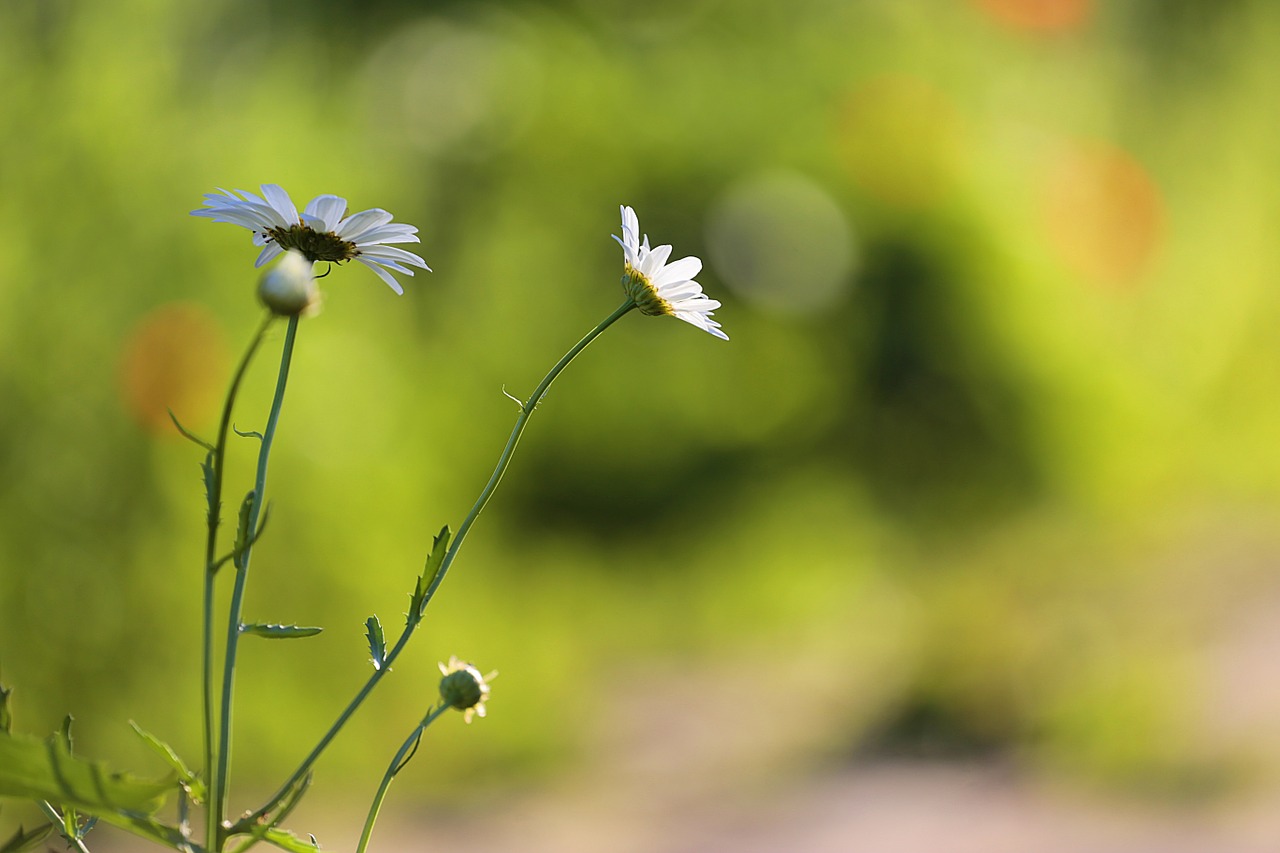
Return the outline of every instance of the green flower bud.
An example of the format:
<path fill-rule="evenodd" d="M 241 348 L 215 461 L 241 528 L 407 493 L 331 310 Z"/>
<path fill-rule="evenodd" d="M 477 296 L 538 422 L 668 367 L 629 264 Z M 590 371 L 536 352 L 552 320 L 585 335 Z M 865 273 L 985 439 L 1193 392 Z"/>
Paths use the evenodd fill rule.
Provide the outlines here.
<path fill-rule="evenodd" d="M 484 717 L 486 713 L 484 704 L 490 692 L 488 681 L 496 676 L 497 672 L 482 675 L 478 669 L 470 664 L 451 657 L 448 665 L 440 662 L 439 667 L 443 676 L 440 682 L 439 691 L 442 698 L 447 705 L 464 712 L 465 722 L 470 723 L 473 715 Z"/>
<path fill-rule="evenodd" d="M 299 251 L 292 249 L 285 253 L 281 260 L 261 277 L 258 287 L 259 299 L 275 314 L 285 316 L 314 313 L 318 309 L 320 298 L 313 271 L 313 264 Z"/>

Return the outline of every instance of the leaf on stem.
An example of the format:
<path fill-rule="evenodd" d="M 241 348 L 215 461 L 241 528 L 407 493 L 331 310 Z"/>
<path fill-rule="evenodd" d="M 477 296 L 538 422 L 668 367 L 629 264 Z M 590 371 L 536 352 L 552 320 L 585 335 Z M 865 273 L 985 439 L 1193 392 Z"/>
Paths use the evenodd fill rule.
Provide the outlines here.
<path fill-rule="evenodd" d="M 46 800 L 101 817 L 118 825 L 127 817 L 153 814 L 162 804 L 166 793 L 173 784 L 172 780 L 145 780 L 125 774 L 111 773 L 102 763 L 88 761 L 72 755 L 67 745 L 68 729 L 63 732 L 43 739 L 9 733 L 0 734 L 0 795 L 31 800 Z"/>
<path fill-rule="evenodd" d="M 310 842 L 302 840 L 288 831 L 273 827 L 263 829 L 259 832 L 254 832 L 253 835 L 259 839 L 291 853 L 315 853 L 320 850 L 319 844 L 315 842 L 313 836 Z"/>
<path fill-rule="evenodd" d="M 322 632 L 324 628 L 316 626 L 307 626 L 287 625 L 275 623 L 247 623 L 240 626 L 240 633 L 271 639 L 290 639 L 314 636 Z"/>
<path fill-rule="evenodd" d="M 381 670 L 385 662 L 386 654 L 384 631 L 376 615 L 371 615 L 366 622 L 366 634 L 375 670 Z"/>
<path fill-rule="evenodd" d="M 12 694 L 12 688 L 6 688 L 0 683 L 0 732 L 7 733 L 11 730 L 12 724 L 12 713 L 9 706 L 9 701 Z"/>
<path fill-rule="evenodd" d="M 434 539 L 431 553 L 428 558 L 422 574 L 418 579 L 411 597 L 411 604 L 407 618 L 407 623 L 411 625 L 419 621 L 422 617 L 427 599 L 427 593 L 440 571 L 444 560 L 451 535 L 450 529 L 446 524 Z"/>
<path fill-rule="evenodd" d="M 206 786 L 186 765 L 170 746 L 143 729 L 134 721 L 128 722 L 135 733 L 177 773 L 179 783 L 196 803 L 204 802 L 206 798 Z"/>
<path fill-rule="evenodd" d="M 264 438 L 263 434 L 257 431 L 242 431 L 232 425 L 232 429 L 238 436 L 248 438 L 255 438 L 262 442 Z"/>
<path fill-rule="evenodd" d="M 255 502 L 256 490 L 250 490 L 242 502 L 240 509 L 236 536 L 233 548 L 233 561 L 237 569 L 244 569 L 243 560 L 244 553 L 250 542 L 249 526 L 251 513 Z"/>
<path fill-rule="evenodd" d="M 55 827 L 51 824 L 47 824 L 28 832 L 20 825 L 17 830 L 0 848 L 0 853 L 24 853 L 39 846 L 48 835 L 52 833 Z"/>
<path fill-rule="evenodd" d="M 167 409 L 169 415 L 175 426 L 183 436 L 210 452 L 214 452 L 214 446 L 210 443 L 196 435 L 182 425 L 175 414 L 171 409 Z"/>
<path fill-rule="evenodd" d="M 205 488 L 207 508 L 207 521 L 212 526 L 217 526 L 219 519 L 220 505 L 217 500 L 215 484 L 215 476 L 214 467 L 215 451 L 211 448 L 201 465 L 202 475 Z"/>

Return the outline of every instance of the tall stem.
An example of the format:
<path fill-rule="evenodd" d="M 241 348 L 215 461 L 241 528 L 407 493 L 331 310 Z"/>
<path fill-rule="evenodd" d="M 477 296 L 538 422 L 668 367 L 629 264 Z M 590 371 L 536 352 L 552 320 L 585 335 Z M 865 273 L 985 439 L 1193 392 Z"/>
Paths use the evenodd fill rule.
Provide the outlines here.
<path fill-rule="evenodd" d="M 637 305 L 629 299 L 586 335 L 565 354 L 547 374 L 526 402 L 522 403 L 520 414 L 491 476 L 454 537 L 435 577 L 425 592 L 422 607 L 426 606 L 440 585 L 458 553 L 470 529 L 500 483 L 520 438 L 530 418 L 556 378 L 579 354 L 606 329 Z M 238 821 L 231 829 L 231 833 L 246 831 L 275 807 L 303 777 L 393 664 L 421 620 L 412 615 L 396 644 L 387 655 L 382 666 L 373 673 L 311 752 L 271 799 L 262 807 Z"/>
<path fill-rule="evenodd" d="M 222 410 L 216 443 L 211 455 L 212 475 L 209 485 L 204 582 L 202 653 L 202 687 L 204 758 L 205 774 L 212 774 L 215 760 L 214 711 L 214 663 L 213 640 L 214 602 L 217 550 L 217 532 L 220 522 L 221 493 L 227 435 L 229 430 L 235 400 L 249 364 L 263 341 L 274 316 L 268 312 L 237 366 Z M 206 830 L 208 849 L 212 850 L 216 839 L 216 823 L 211 817 Z"/>
<path fill-rule="evenodd" d="M 244 596 L 254 536 L 263 504 L 269 458 L 283 402 L 299 318 L 295 316 L 289 319 L 274 396 L 268 420 L 261 439 L 254 490 L 245 526 L 246 544 L 237 563 L 236 578 L 227 622 L 226 649 L 221 696 L 220 727 L 218 742 L 218 758 L 211 801 L 216 844 L 210 846 L 210 853 L 219 853 L 226 835 L 222 827 L 227 805 L 233 689 Z"/>

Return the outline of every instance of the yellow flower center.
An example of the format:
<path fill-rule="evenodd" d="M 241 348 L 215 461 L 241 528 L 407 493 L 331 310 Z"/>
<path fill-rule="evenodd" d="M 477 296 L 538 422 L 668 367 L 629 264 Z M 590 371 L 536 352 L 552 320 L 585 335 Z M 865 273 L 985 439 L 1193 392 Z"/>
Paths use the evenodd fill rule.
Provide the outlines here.
<path fill-rule="evenodd" d="M 284 228 L 277 227 L 264 232 L 268 240 L 275 240 L 284 250 L 297 249 L 310 261 L 344 262 L 354 258 L 360 253 L 355 243 L 344 241 L 332 232 L 318 232 L 304 225 L 299 224 Z"/>
<path fill-rule="evenodd" d="M 632 299 L 643 314 L 650 316 L 673 315 L 673 310 L 669 302 L 660 296 L 648 277 L 635 268 L 628 262 L 624 269 L 622 284 L 624 291 Z"/>

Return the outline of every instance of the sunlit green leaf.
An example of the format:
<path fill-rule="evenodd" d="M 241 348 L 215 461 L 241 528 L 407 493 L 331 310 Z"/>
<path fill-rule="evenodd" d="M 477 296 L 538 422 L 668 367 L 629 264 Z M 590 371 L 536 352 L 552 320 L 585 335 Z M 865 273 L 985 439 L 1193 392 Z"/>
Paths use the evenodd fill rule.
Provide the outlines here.
<path fill-rule="evenodd" d="M 250 490 L 240 505 L 237 530 L 233 552 L 233 560 L 236 568 L 244 568 L 244 551 L 250 543 L 250 518 L 255 501 L 256 491 Z"/>
<path fill-rule="evenodd" d="M 421 619 L 426 602 L 427 591 L 435 580 L 442 566 L 447 550 L 451 534 L 450 528 L 446 524 L 434 539 L 431 553 L 428 558 L 422 574 L 418 579 L 415 589 L 411 597 L 411 604 L 407 619 L 408 623 L 412 624 Z"/>
<path fill-rule="evenodd" d="M 366 622 L 366 632 L 373 663 L 375 669 L 380 670 L 385 662 L 385 641 L 383 629 L 376 615 L 371 615 Z"/>
<path fill-rule="evenodd" d="M 46 800 L 118 823 L 122 812 L 151 815 L 162 805 L 165 795 L 173 785 L 172 781 L 143 780 L 129 775 L 109 772 L 102 763 L 88 761 L 72 755 L 66 745 L 64 732 L 43 740 L 29 736 L 6 733 L 0 734 L 0 795 L 31 800 Z"/>
<path fill-rule="evenodd" d="M 139 737 L 171 767 L 177 772 L 179 781 L 184 786 L 194 802 L 204 802 L 206 794 L 205 785 L 185 764 L 171 747 L 140 727 L 136 722 L 130 721 L 130 725 Z"/>
<path fill-rule="evenodd" d="M 322 632 L 323 627 L 288 625 L 269 623 L 250 623 L 241 625 L 240 632 L 269 639 L 288 639 L 314 636 Z"/>

